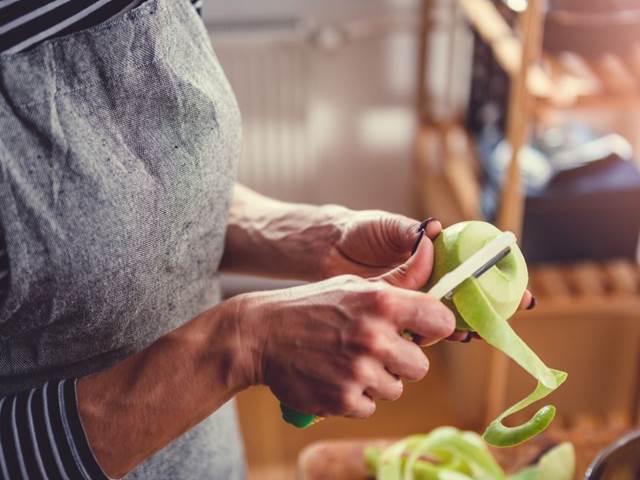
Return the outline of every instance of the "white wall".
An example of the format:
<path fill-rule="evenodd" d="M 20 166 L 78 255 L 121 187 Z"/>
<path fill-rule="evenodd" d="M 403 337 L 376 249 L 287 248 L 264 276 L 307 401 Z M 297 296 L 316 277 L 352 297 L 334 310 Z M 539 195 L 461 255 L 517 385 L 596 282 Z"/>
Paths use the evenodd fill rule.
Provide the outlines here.
<path fill-rule="evenodd" d="M 214 47 L 236 91 L 244 118 L 245 150 L 240 170 L 240 180 L 263 192 L 280 198 L 318 203 L 340 203 L 356 208 L 380 208 L 411 214 L 410 170 L 411 150 L 415 126 L 414 101 L 417 55 L 417 4 L 414 0 L 382 1 L 378 0 L 324 1 L 209 1 L 204 4 L 205 20 L 209 26 Z"/>

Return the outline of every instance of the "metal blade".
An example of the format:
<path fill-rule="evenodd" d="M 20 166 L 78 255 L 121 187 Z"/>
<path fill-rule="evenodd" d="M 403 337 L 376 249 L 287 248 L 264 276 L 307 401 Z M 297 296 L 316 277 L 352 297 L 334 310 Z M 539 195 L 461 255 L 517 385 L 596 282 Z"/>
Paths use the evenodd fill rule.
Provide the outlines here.
<path fill-rule="evenodd" d="M 497 264 L 500 260 L 504 259 L 511 251 L 511 248 L 507 247 L 498 254 L 492 258 L 479 269 L 473 273 L 472 278 L 478 278 L 488 271 L 492 267 Z M 452 299 L 453 291 L 449 291 L 444 297 L 448 300 Z"/>
<path fill-rule="evenodd" d="M 511 251 L 511 248 L 507 247 L 498 254 L 491 259 L 484 265 L 473 274 L 473 278 L 478 278 L 495 265 L 501 260 L 505 258 Z"/>

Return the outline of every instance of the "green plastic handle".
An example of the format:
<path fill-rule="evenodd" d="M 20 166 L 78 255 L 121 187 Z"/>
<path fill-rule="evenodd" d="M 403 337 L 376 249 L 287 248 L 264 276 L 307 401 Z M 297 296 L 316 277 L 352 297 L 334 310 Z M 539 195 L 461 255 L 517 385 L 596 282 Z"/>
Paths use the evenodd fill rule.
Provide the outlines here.
<path fill-rule="evenodd" d="M 283 419 L 288 423 L 298 428 L 303 429 L 307 428 L 313 425 L 322 419 L 322 417 L 318 417 L 314 415 L 310 414 L 303 413 L 290 408 L 285 405 L 281 403 L 280 407 L 282 414 Z"/>

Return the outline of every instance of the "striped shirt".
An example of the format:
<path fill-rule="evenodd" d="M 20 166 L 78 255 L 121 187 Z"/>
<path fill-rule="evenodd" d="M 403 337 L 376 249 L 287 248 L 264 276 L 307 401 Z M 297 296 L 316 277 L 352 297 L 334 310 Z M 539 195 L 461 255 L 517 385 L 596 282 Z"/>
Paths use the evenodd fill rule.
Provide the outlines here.
<path fill-rule="evenodd" d="M 15 53 L 26 50 L 43 41 L 51 38 L 68 34 L 96 25 L 122 12 L 133 8 L 143 2 L 143 0 L 0 0 L 0 52 L 9 53 Z M 195 8 L 200 11 L 202 0 L 190 0 Z"/>
<path fill-rule="evenodd" d="M 78 413 L 75 384 L 73 379 L 46 383 L 43 387 L 36 388 L 11 396 L 0 398 L 0 478 L 4 480 L 20 480 L 58 479 L 79 480 L 107 479 L 97 463 L 89 447 Z"/>
<path fill-rule="evenodd" d="M 109 480 L 100 468 L 91 450 L 81 423 L 77 405 L 76 379 L 47 382 L 44 386 L 0 398 L 0 480 L 54 480 Z M 140 4 L 144 0 L 0 0 L 0 53 L 17 53 L 28 49 L 43 41 L 91 27 Z M 10 266 L 4 236 L 0 230 L 0 301 L 4 299 L 9 289 L 10 279 Z M 199 13 L 203 0 L 190 0 Z"/>

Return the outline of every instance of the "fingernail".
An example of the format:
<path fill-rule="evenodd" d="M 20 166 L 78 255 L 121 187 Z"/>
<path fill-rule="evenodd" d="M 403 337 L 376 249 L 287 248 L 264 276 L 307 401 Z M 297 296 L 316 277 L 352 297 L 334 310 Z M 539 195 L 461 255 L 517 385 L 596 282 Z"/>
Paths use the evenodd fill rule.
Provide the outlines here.
<path fill-rule="evenodd" d="M 460 341 L 463 343 L 469 343 L 473 338 L 473 332 L 469 331 L 466 336 L 463 340 Z"/>
<path fill-rule="evenodd" d="M 423 221 L 419 226 L 418 228 L 418 232 L 424 232 L 431 221 L 435 220 L 435 218 L 433 217 L 429 217 Z"/>
<path fill-rule="evenodd" d="M 412 250 L 412 255 L 415 254 L 421 241 L 425 234 L 428 225 L 431 221 L 435 220 L 434 217 L 429 217 L 420 224 L 418 228 L 418 236 Z"/>
<path fill-rule="evenodd" d="M 532 310 L 537 305 L 537 301 L 535 297 L 533 296 L 532 296 L 530 304 L 526 307 L 526 310 Z"/>

